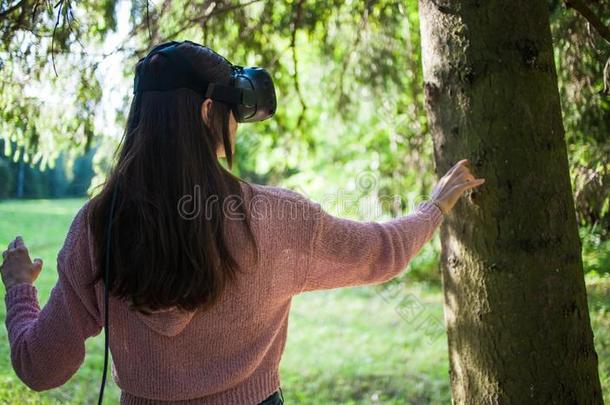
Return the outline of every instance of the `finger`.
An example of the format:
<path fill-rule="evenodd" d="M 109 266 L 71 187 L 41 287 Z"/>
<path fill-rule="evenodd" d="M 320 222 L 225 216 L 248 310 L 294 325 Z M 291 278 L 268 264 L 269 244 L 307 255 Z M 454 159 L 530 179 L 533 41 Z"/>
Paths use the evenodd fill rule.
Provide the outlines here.
<path fill-rule="evenodd" d="M 451 176 L 453 174 L 463 169 L 468 163 L 469 165 L 469 160 L 467 159 L 463 159 L 459 161 L 447 172 L 447 175 Z"/>
<path fill-rule="evenodd" d="M 25 244 L 23 238 L 21 236 L 17 236 L 15 239 L 14 243 L 15 248 L 21 247 L 25 247 Z"/>
<path fill-rule="evenodd" d="M 456 169 L 458 169 L 463 168 L 468 166 L 470 162 L 469 161 L 468 159 L 463 159 L 459 161 L 455 164 Z"/>
<path fill-rule="evenodd" d="M 461 184 L 466 182 L 475 180 L 475 178 L 470 172 L 466 171 L 456 174 L 454 179 L 452 179 L 453 183 L 456 184 Z"/>
<path fill-rule="evenodd" d="M 28 252 L 26 246 L 24 245 L 19 245 L 17 246 L 13 246 L 10 250 L 9 248 L 8 253 L 9 255 L 15 253 L 21 254 L 22 253 L 26 253 Z"/>
<path fill-rule="evenodd" d="M 485 179 L 483 178 L 479 179 L 476 179 L 472 181 L 466 182 L 459 185 L 459 186 L 462 190 L 463 191 L 477 187 L 481 185 L 485 182 Z"/>
<path fill-rule="evenodd" d="M 35 258 L 32 264 L 33 264 L 33 270 L 36 272 L 40 272 L 42 269 L 43 264 L 43 260 L 40 258 Z"/>
<path fill-rule="evenodd" d="M 18 246 L 14 246 L 7 250 L 7 253 L 6 258 L 13 256 L 16 257 L 20 255 L 27 255 L 29 254 L 27 249 L 24 245 L 20 245 Z"/>

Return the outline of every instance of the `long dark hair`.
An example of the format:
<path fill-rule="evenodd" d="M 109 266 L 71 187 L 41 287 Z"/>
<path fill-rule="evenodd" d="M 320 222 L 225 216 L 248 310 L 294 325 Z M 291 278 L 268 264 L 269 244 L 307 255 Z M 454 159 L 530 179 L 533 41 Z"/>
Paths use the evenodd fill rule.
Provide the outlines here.
<path fill-rule="evenodd" d="M 113 193 L 118 186 L 112 228 L 109 286 L 110 295 L 130 301 L 131 308 L 146 314 L 153 310 L 177 307 L 183 310 L 206 309 L 215 303 L 228 282 L 234 281 L 239 268 L 226 243 L 224 201 L 235 196 L 241 198 L 240 179 L 234 176 L 218 161 L 217 150 L 223 148 L 230 169 L 233 156 L 229 131 L 230 105 L 213 101 L 207 126 L 200 115 L 204 98 L 193 90 L 182 88 L 168 91 L 149 91 L 137 94 L 132 101 L 117 161 L 100 193 L 90 200 L 88 216 L 95 248 L 97 269 L 92 284 L 104 278 L 106 233 Z M 202 76 L 210 82 L 229 84 L 231 66 L 225 59 L 207 48 L 186 42 L 177 47 Z M 193 201 L 217 202 L 205 205 L 205 212 L 192 218 L 179 211 L 179 203 L 188 195 L 195 197 Z M 150 73 L 162 72 L 168 62 L 163 56 L 156 55 L 151 58 L 147 68 Z M 232 216 L 233 221 L 244 217 L 250 235 L 248 216 L 243 205 L 233 205 L 247 215 Z M 141 60 L 136 67 L 136 75 L 142 68 Z"/>

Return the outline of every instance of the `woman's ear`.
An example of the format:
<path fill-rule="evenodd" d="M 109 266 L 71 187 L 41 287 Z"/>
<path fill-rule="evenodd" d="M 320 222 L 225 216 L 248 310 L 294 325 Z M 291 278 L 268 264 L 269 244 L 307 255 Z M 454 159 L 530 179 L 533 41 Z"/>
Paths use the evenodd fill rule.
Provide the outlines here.
<path fill-rule="evenodd" d="M 209 116 L 212 103 L 212 99 L 210 98 L 206 98 L 202 104 L 201 107 L 201 115 L 204 122 L 208 127 L 209 125 Z"/>

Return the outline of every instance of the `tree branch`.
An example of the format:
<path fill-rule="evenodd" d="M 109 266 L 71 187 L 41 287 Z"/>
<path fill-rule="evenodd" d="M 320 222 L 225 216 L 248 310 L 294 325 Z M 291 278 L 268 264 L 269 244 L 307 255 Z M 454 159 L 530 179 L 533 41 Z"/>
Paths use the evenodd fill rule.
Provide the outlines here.
<path fill-rule="evenodd" d="M 298 61 L 296 47 L 296 35 L 302 12 L 302 7 L 304 0 L 299 0 L 295 6 L 295 14 L 293 22 L 293 29 L 291 35 L 291 39 L 290 46 L 292 51 L 293 67 L 294 71 L 293 76 L 294 85 L 302 108 L 301 112 L 297 121 L 297 128 L 299 127 L 304 117 L 307 106 L 304 99 L 303 95 L 301 91 L 299 79 L 298 74 Z"/>
<path fill-rule="evenodd" d="M 264 0 L 251 0 L 244 3 L 240 3 L 232 5 L 227 6 L 222 8 L 218 7 L 214 7 L 207 11 L 208 7 L 204 7 L 204 12 L 196 16 L 186 20 L 186 24 L 176 30 L 169 35 L 165 37 L 169 39 L 172 39 L 186 30 L 192 27 L 192 25 L 198 23 L 201 25 L 206 23 L 208 19 L 216 15 L 233 11 L 234 10 L 246 7 L 252 4 L 257 3 Z"/>
<path fill-rule="evenodd" d="M 610 95 L 610 57 L 606 62 L 603 71 L 603 81 L 604 87 L 600 93 L 604 95 Z"/>
<path fill-rule="evenodd" d="M 374 2 L 367 0 L 363 10 L 359 24 L 355 35 L 355 39 L 342 64 L 339 86 L 339 92 L 338 105 L 340 106 L 348 102 L 348 98 L 345 92 L 345 79 L 346 73 L 352 60 L 352 56 L 355 52 L 362 38 L 362 34 L 366 29 L 368 21 L 368 17 Z"/>
<path fill-rule="evenodd" d="M 146 0 L 146 20 L 149 38 L 149 42 L 152 42 L 152 32 L 150 26 L 150 21 L 149 2 L 150 1 Z"/>
<path fill-rule="evenodd" d="M 600 36 L 610 43 L 610 26 L 605 25 L 604 23 L 583 0 L 564 0 L 568 8 L 573 8 L 593 26 Z"/>
<path fill-rule="evenodd" d="M 25 2 L 25 0 L 20 0 L 22 1 L 19 1 L 15 4 L 14 5 L 9 7 L 5 10 L 4 11 L 0 11 L 0 20 L 18 8 L 22 6 Z"/>
<path fill-rule="evenodd" d="M 59 25 L 59 23 L 62 11 L 64 4 L 64 0 L 60 0 L 55 6 L 56 7 L 60 6 L 57 13 L 57 17 L 54 26 L 52 34 L 51 47 L 51 56 L 52 66 L 55 74 L 58 78 L 58 74 L 56 68 L 54 54 L 54 46 L 55 40 L 56 30 Z"/>

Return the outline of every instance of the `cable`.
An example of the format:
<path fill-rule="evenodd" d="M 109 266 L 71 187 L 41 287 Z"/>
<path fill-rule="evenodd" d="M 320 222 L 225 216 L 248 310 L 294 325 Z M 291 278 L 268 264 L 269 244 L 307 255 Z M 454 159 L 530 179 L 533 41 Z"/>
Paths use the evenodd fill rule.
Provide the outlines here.
<path fill-rule="evenodd" d="M 103 372 L 98 401 L 98 405 L 103 403 L 104 388 L 105 388 L 108 364 L 109 350 L 109 286 L 109 274 L 110 262 L 111 240 L 112 223 L 114 218 L 114 211 L 118 187 L 118 183 L 114 189 L 111 202 L 107 233 L 106 256 L 105 268 L 104 295 L 105 319 L 104 318 L 105 336 L 104 363 Z"/>

